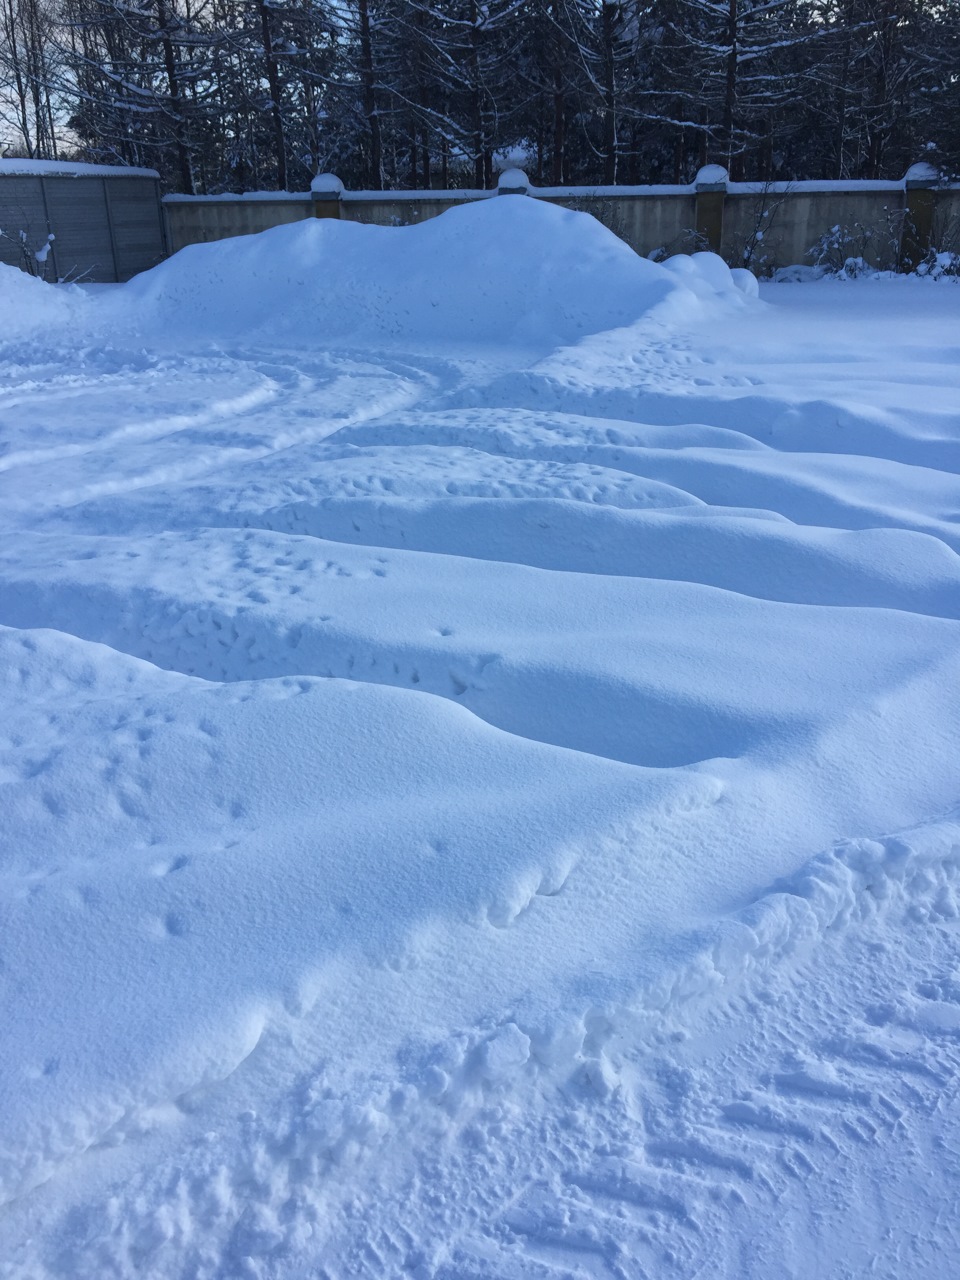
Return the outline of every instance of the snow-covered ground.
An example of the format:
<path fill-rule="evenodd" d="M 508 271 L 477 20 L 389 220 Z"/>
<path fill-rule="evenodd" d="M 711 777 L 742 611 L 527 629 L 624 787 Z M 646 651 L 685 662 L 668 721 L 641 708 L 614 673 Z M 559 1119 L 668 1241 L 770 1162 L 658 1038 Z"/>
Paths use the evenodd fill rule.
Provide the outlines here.
<path fill-rule="evenodd" d="M 950 1277 L 960 1247 L 960 287 L 904 280 L 757 288 L 707 254 L 661 266 L 641 260 L 589 218 L 516 197 L 490 200 L 403 231 L 317 221 L 190 250 L 123 287 L 57 290 L 0 267 L 0 905 L 0 1278 L 440 1279 Z"/>

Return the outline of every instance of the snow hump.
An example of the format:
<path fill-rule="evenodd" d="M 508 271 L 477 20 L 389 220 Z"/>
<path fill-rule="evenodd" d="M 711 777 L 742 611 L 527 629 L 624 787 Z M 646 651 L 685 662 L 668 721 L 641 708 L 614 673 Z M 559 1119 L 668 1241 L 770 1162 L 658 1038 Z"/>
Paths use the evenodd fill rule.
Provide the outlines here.
<path fill-rule="evenodd" d="M 695 293 L 742 298 L 725 265 L 712 255 L 697 255 L 682 275 L 642 258 L 591 216 L 528 198 L 494 199 L 454 208 L 427 222 L 404 228 L 387 228 L 328 219 L 306 220 L 253 235 L 188 247 L 128 285 L 125 296 L 136 298 L 141 321 L 152 312 L 181 328 L 278 335 L 298 341 L 353 344 L 366 341 L 512 344 L 551 348 L 599 331 L 629 325 L 670 299 L 696 309 Z"/>

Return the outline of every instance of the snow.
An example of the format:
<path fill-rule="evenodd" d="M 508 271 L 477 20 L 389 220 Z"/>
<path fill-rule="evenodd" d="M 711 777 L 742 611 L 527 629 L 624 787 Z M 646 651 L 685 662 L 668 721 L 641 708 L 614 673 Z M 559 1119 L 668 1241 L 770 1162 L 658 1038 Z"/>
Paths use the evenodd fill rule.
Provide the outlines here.
<path fill-rule="evenodd" d="M 0 175 L 64 177 L 133 177 L 159 179 L 159 174 L 156 170 L 129 166 L 115 166 L 74 162 L 67 162 L 5 157 L 0 157 Z"/>
<path fill-rule="evenodd" d="M 694 187 L 717 187 L 726 185 L 729 178 L 728 172 L 723 166 L 716 164 L 707 164 L 700 168 L 694 180 Z"/>
<path fill-rule="evenodd" d="M 188 250 L 127 284 L 98 290 L 47 285 L 0 267 L 8 323 L 0 337 L 0 981 L 7 1033 L 0 1041 L 0 1277 L 401 1277 L 430 1280 L 861 1275 L 943 1277 L 954 1270 L 960 969 L 960 815 L 956 767 L 960 701 L 960 289 L 924 280 L 751 286 L 708 253 L 650 264 L 585 216 L 533 201 L 490 200 L 402 230 L 318 220 Z"/>
<path fill-rule="evenodd" d="M 512 193 L 526 193 L 530 186 L 529 180 L 526 173 L 522 169 L 513 167 L 503 170 L 498 177 L 498 191 Z"/>
<path fill-rule="evenodd" d="M 123 325 L 133 324 L 148 332 L 162 325 L 182 333 L 199 331 L 276 337 L 281 334 L 340 348 L 375 338 L 380 342 L 487 343 L 546 352 L 583 334 L 631 324 L 660 307 L 676 311 L 696 307 L 695 288 L 733 292 L 729 270 L 713 255 L 715 278 L 698 258 L 691 286 L 663 267 L 641 258 L 588 215 L 519 200 L 519 211 L 477 202 L 454 211 L 456 216 L 405 228 L 407 251 L 398 257 L 395 247 L 396 229 L 322 220 L 305 220 L 251 237 L 234 237 L 212 256 L 205 246 L 189 246 L 167 263 L 138 277 L 116 303 Z"/>
<path fill-rule="evenodd" d="M 311 191 L 320 193 L 341 194 L 344 189 L 344 185 L 340 179 L 334 174 L 330 173 L 322 173 L 315 176 L 311 183 Z"/>
<path fill-rule="evenodd" d="M 731 194 L 789 194 L 793 193 L 850 194 L 877 192 L 902 193 L 905 188 L 905 179 L 894 180 L 874 179 L 805 179 L 801 180 L 763 183 L 759 182 L 727 182 L 727 191 Z"/>
<path fill-rule="evenodd" d="M 925 185 L 936 185 L 940 180 L 942 176 L 936 167 L 927 162 L 918 162 L 909 167 L 904 178 L 907 184 Z"/>
<path fill-rule="evenodd" d="M 48 325 L 61 326 L 79 319 L 88 311 L 88 299 L 77 285 L 66 285 L 52 288 L 39 278 L 27 274 L 11 266 L 0 264 L 0 297 L 4 305 L 4 324 L 3 335 L 8 339 L 45 329 Z M 39 253 L 44 252 L 49 246 L 49 239 Z"/>
<path fill-rule="evenodd" d="M 710 165 L 700 171 L 694 182 L 687 184 L 594 185 L 588 186 L 535 186 L 521 170 L 508 170 L 507 174 L 522 174 L 522 181 L 504 183 L 505 173 L 498 175 L 497 189 L 367 190 L 312 186 L 312 190 L 339 190 L 347 203 L 382 202 L 394 203 L 473 202 L 496 196 L 505 185 L 514 189 L 523 188 L 532 198 L 576 200 L 596 198 L 693 196 L 699 183 L 724 183 L 727 194 L 757 196 L 812 194 L 903 193 L 907 179 L 914 181 L 913 169 L 901 180 L 803 180 L 764 183 L 730 181 L 723 166 Z M 164 195 L 163 203 L 197 203 L 251 201 L 258 202 L 309 201 L 311 192 L 254 191 L 213 195 Z M 958 185 L 945 182 L 932 169 L 934 185 L 943 190 L 960 189 Z M 341 182 L 335 175 L 323 174 L 313 180 L 334 183 Z M 929 176 L 925 171 L 932 168 L 924 163 L 919 181 L 925 183 Z M 701 176 L 709 169 L 708 177 Z"/>

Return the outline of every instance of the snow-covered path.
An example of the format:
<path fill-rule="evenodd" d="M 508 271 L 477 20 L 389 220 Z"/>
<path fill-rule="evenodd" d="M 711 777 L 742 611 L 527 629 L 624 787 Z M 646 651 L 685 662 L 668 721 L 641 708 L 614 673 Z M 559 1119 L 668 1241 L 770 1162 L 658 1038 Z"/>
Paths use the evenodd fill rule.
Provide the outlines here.
<path fill-rule="evenodd" d="M 3 274 L 20 313 L 0 351 L 0 990 L 8 1033 L 0 1044 L 0 1276 L 310 1277 L 768 1277 L 949 1275 L 957 1241 L 960 1044 L 960 345 L 960 288 L 903 281 L 765 288 L 758 302 L 709 256 L 663 268 L 639 260 L 588 218 L 504 199 L 404 231 L 304 224 L 183 254 L 127 287 L 64 296 Z"/>

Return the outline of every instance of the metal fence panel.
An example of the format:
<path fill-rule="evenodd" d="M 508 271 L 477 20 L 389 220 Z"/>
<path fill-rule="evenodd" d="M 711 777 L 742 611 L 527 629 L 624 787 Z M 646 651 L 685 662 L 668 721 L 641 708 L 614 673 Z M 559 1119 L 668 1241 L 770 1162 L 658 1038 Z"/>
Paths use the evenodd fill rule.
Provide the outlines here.
<path fill-rule="evenodd" d="M 102 175 L 0 173 L 0 262 L 43 274 L 48 279 L 73 279 L 100 283 L 122 281 L 160 262 L 166 254 L 165 229 L 157 179 L 149 176 Z M 53 237 L 44 271 L 36 259 L 52 233 Z"/>
<path fill-rule="evenodd" d="M 157 264 L 165 255 L 163 218 L 157 181 L 149 178 L 128 178 L 112 180 L 108 178 L 105 183 L 110 221 L 112 225 L 117 279 L 122 281 Z"/>
<path fill-rule="evenodd" d="M 48 229 L 41 178 L 29 176 L 8 176 L 0 180 L 0 263 L 18 267 L 24 266 L 24 257 L 29 257 L 32 266 L 37 268 L 35 253 L 43 248 L 47 239 Z"/>
<path fill-rule="evenodd" d="M 43 180 L 51 229 L 55 235 L 54 248 L 58 276 L 62 279 L 83 279 L 108 282 L 117 280 L 103 179 L 92 177 L 45 177 Z"/>

